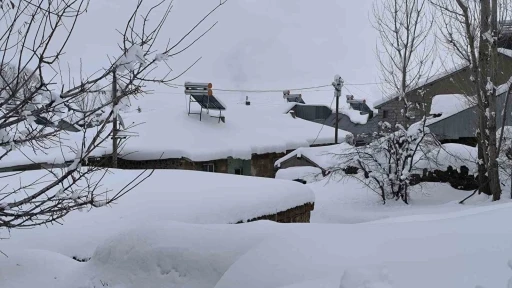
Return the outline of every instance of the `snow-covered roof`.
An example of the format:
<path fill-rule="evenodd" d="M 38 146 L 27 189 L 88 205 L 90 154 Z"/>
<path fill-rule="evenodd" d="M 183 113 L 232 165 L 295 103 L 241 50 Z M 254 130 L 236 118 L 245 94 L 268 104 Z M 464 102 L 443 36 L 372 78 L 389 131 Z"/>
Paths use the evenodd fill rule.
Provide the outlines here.
<path fill-rule="evenodd" d="M 129 126 L 133 123 L 144 123 L 131 129 L 139 135 L 128 140 L 121 153 L 121 157 L 128 160 L 138 160 L 176 158 L 185 157 L 193 161 L 205 161 L 230 157 L 242 159 L 251 159 L 252 154 L 259 154 L 283 152 L 301 147 L 308 147 L 313 144 L 329 144 L 334 143 L 334 128 L 297 118 L 283 112 L 283 105 L 248 105 L 227 102 L 227 109 L 223 114 L 227 118 L 225 123 L 219 123 L 218 118 L 210 117 L 204 111 L 201 122 L 198 115 L 187 115 L 187 110 L 181 105 L 168 101 L 161 101 L 157 108 L 152 112 L 132 113 L 124 118 L 125 125 Z M 340 130 L 339 135 L 339 141 L 343 141 L 348 132 Z M 198 112 L 199 107 L 191 106 L 192 111 Z M 210 110 L 211 115 L 218 112 Z"/>
<path fill-rule="evenodd" d="M 366 114 L 362 115 L 360 111 L 348 108 L 342 108 L 338 111 L 342 114 L 348 116 L 351 122 L 355 124 L 362 124 L 360 125 L 366 124 L 369 118 L 369 114 Z"/>
<path fill-rule="evenodd" d="M 449 114 L 453 114 L 465 109 L 472 104 L 468 100 L 466 96 L 461 94 L 443 94 L 439 95 L 433 96 L 430 114 L 443 114 L 441 115 Z"/>
<path fill-rule="evenodd" d="M 330 144 L 334 143 L 334 128 L 297 118 L 285 113 L 288 103 L 273 105 L 252 105 L 248 106 L 234 102 L 227 102 L 227 110 L 222 113 L 227 118 L 225 123 L 219 122 L 219 118 L 209 117 L 218 115 L 218 111 L 211 111 L 209 116 L 204 109 L 201 122 L 198 115 L 188 115 L 188 110 L 182 101 L 171 100 L 169 96 L 152 95 L 138 101 L 143 112 L 132 111 L 120 114 L 126 127 L 131 127 L 126 131 L 126 135 L 135 135 L 122 144 L 119 153 L 121 158 L 128 160 L 144 160 L 178 158 L 187 158 L 193 161 L 207 161 L 231 157 L 243 159 L 251 159 L 252 154 L 259 154 L 283 152 L 312 145 Z M 83 132 L 63 134 L 62 145 L 34 152 L 30 147 L 23 147 L 11 153 L 0 161 L 0 167 L 10 167 L 35 163 L 62 163 L 66 161 L 72 161 L 75 157 L 76 148 L 81 146 Z M 107 139 L 91 156 L 101 156 L 110 154 L 112 150 L 111 140 Z M 339 142 L 343 141 L 348 133 L 339 129 Z M 199 105 L 192 103 L 191 112 L 199 112 Z M 90 129 L 86 135 L 88 139 L 92 138 L 96 129 Z"/>
<path fill-rule="evenodd" d="M 346 143 L 340 143 L 342 144 L 335 145 L 315 147 L 304 147 L 297 149 L 283 157 L 277 160 L 274 165 L 278 168 L 285 161 L 294 157 L 300 157 L 305 156 L 316 164 L 323 169 L 334 167 L 338 164 L 336 154 L 341 154 L 339 153 L 343 150 L 354 148 Z"/>
<path fill-rule="evenodd" d="M 44 143 L 39 143 L 33 147 L 28 145 L 15 148 L 0 160 L 0 168 L 7 167 L 23 166 L 33 164 L 47 164 L 50 166 L 58 167 L 59 165 L 69 161 L 73 161 L 83 142 L 89 143 L 96 133 L 96 128 L 91 128 L 84 133 L 82 132 L 69 132 L 65 131 L 60 133 L 57 137 L 51 138 L 51 140 Z M 109 139 L 99 146 L 90 156 L 95 156 L 97 157 L 105 155 L 107 148 L 110 149 L 112 145 Z M 102 138 L 107 137 L 105 132 Z"/>
<path fill-rule="evenodd" d="M 475 106 L 474 100 L 464 95 L 460 94 L 443 94 L 441 95 L 437 95 L 433 97 L 432 102 L 430 113 L 432 115 L 440 115 L 440 116 L 427 120 L 427 126 L 452 116 L 471 107 Z"/>
<path fill-rule="evenodd" d="M 312 182 L 316 181 L 318 177 L 322 176 L 322 171 L 319 167 L 304 166 L 299 167 L 291 167 L 284 169 L 279 169 L 276 174 L 275 178 L 278 179 L 289 180 L 293 180 L 300 179 L 305 180 L 308 182 Z"/>
<path fill-rule="evenodd" d="M 112 222 L 126 227 L 138 223 L 143 225 L 157 219 L 161 221 L 175 221 L 200 224 L 226 224 L 251 220 L 262 216 L 271 215 L 309 203 L 314 203 L 314 194 L 308 187 L 296 182 L 258 177 L 248 177 L 228 174 L 181 170 L 155 170 L 152 175 L 133 189 L 111 207 L 103 207 L 95 209 L 88 213 L 73 213 L 66 218 L 66 226 L 70 227 L 79 220 Z M 45 170 L 23 172 L 20 176 L 12 173 L 2 173 L 2 186 L 11 191 L 29 184 L 36 183 L 27 193 L 35 192 L 56 179 L 54 175 Z M 115 193 L 123 188 L 130 181 L 136 178 L 142 172 L 130 170 L 109 169 L 108 177 L 103 177 L 103 173 L 92 174 L 90 181 L 101 181 L 101 190 L 109 189 Z M 47 192 L 53 195 L 61 189 L 57 187 Z M 170 184 L 180 189 L 168 189 Z M 79 185 L 85 185 L 85 180 L 80 180 Z M 4 203 L 10 199 L 2 199 Z M 57 169 L 55 173 L 62 173 Z"/>

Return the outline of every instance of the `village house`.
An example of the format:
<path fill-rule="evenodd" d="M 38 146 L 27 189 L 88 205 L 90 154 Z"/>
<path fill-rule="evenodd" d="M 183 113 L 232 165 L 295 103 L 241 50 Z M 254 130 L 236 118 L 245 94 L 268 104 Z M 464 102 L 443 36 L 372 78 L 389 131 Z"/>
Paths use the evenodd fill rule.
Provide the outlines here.
<path fill-rule="evenodd" d="M 452 94 L 438 95 L 433 97 L 430 113 L 431 118 L 425 122 L 425 126 L 429 128 L 430 132 L 436 135 L 437 139 L 444 143 L 459 143 L 471 146 L 476 146 L 477 142 L 476 135 L 478 128 L 477 106 L 476 99 L 468 97 L 464 95 Z M 505 118 L 504 126 L 512 126 L 512 117 L 510 116 L 512 111 L 512 102 L 508 103 L 507 107 L 505 107 L 508 89 L 508 84 L 503 84 L 497 90 L 497 111 L 496 120 L 498 129 L 502 127 L 504 114 L 509 116 Z M 415 124 L 420 126 L 422 122 Z"/>
<path fill-rule="evenodd" d="M 297 149 L 283 157 L 277 160 L 274 164 L 277 169 L 286 169 L 294 167 L 311 167 L 318 168 L 324 176 L 329 169 L 331 169 L 337 165 L 336 155 L 340 153 L 344 149 L 351 147 L 348 143 L 341 143 L 343 144 L 329 146 L 317 147 L 306 147 Z"/>
<path fill-rule="evenodd" d="M 470 96 L 477 94 L 474 90 L 474 85 L 471 80 L 471 73 L 469 65 L 459 65 L 450 70 L 445 73 L 438 74 L 428 79 L 406 93 L 409 101 L 415 106 L 421 107 L 424 103 L 425 111 L 429 113 L 433 98 L 437 95 L 448 94 L 461 94 Z M 397 94 L 374 103 L 374 108 L 380 110 L 375 118 L 377 124 L 380 121 L 386 121 L 393 125 L 398 122 L 406 127 L 420 120 L 424 115 L 423 109 L 415 109 L 413 117 L 405 117 L 402 112 L 403 108 L 403 103 L 399 98 Z M 498 57 L 499 71 L 495 85 L 499 86 L 507 82 L 512 75 L 512 51 L 500 48 Z"/>
<path fill-rule="evenodd" d="M 250 103 L 238 103 L 225 106 L 224 122 L 218 120 L 218 111 L 211 109 L 206 113 L 203 108 L 202 116 L 194 113 L 201 113 L 199 103 L 189 102 L 190 110 L 185 112 L 183 107 L 161 103 L 155 111 L 135 114 L 125 117 L 125 125 L 129 126 L 129 123 L 145 123 L 129 131 L 137 136 L 130 139 L 123 145 L 118 157 L 118 169 L 182 169 L 265 177 L 275 177 L 274 162 L 289 152 L 301 147 L 329 145 L 334 144 L 334 129 L 329 127 L 324 129 L 320 125 L 293 117 L 282 107 L 287 105 L 250 105 Z M 343 141 L 348 132 L 339 130 L 339 141 Z"/>
<path fill-rule="evenodd" d="M 347 95 L 347 105 L 340 107 L 338 118 L 338 128 L 354 134 L 354 144 L 358 146 L 367 144 L 372 139 L 372 135 L 379 131 L 379 122 L 388 122 L 393 126 L 398 123 L 407 127 L 421 120 L 425 113 L 429 116 L 433 98 L 437 95 L 456 94 L 469 95 L 475 95 L 474 86 L 471 80 L 471 73 L 469 65 L 459 65 L 445 72 L 433 76 L 420 83 L 405 94 L 413 107 L 408 116 L 403 115 L 403 103 L 397 95 L 386 97 L 374 103 L 372 107 L 362 99 L 356 99 L 351 95 Z M 463 143 L 467 140 L 474 142 L 474 135 L 467 139 L 468 131 L 473 130 L 468 125 L 465 129 L 458 130 L 459 125 L 476 119 L 474 112 L 465 111 L 466 118 L 461 123 L 457 122 L 460 116 L 456 118 L 449 117 L 436 124 L 432 124 L 433 130 L 439 132 L 438 136 L 444 142 L 459 142 Z M 296 103 L 291 109 L 297 117 L 332 127 L 336 127 L 336 113 L 331 108 L 326 106 Z M 496 86 L 500 86 L 508 81 L 512 75 L 512 50 L 500 48 L 498 59 L 500 63 Z M 505 103 L 498 103 L 499 106 Z"/>
<path fill-rule="evenodd" d="M 129 137 L 120 141 L 117 165 L 118 169 L 180 169 L 224 173 L 274 178 L 275 174 L 274 163 L 289 152 L 301 147 L 320 146 L 334 144 L 334 129 L 295 117 L 288 112 L 289 104 L 279 103 L 275 105 L 251 105 L 233 102 L 226 105 L 219 101 L 226 109 L 222 111 L 223 121 L 219 121 L 219 111 L 212 109 L 204 110 L 196 103 L 187 101 L 186 108 L 161 96 L 151 96 L 141 100 L 142 112 L 121 113 L 126 130 L 119 134 Z M 73 161 L 75 150 L 66 148 L 54 147 L 36 155 L 28 151 L 16 151 L 12 157 L 9 156 L 1 162 L 3 171 L 25 170 L 29 167 L 35 169 L 62 167 Z M 108 138 L 83 165 L 91 165 L 105 167 L 112 167 L 112 143 Z M 82 135 L 76 135 L 73 139 L 69 140 L 65 147 L 77 147 Z M 340 130 L 338 134 L 340 142 L 344 141 L 347 132 Z M 29 156 L 25 157 L 16 157 L 22 152 Z"/>

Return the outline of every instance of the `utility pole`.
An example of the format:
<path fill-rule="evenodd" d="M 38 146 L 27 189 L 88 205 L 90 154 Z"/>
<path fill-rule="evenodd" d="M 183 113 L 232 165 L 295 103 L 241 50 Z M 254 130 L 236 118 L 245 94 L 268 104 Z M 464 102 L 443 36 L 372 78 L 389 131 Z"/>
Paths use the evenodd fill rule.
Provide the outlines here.
<path fill-rule="evenodd" d="M 332 84 L 335 90 L 334 91 L 334 97 L 336 97 L 336 104 L 335 133 L 335 144 L 338 144 L 338 136 L 339 116 L 339 99 L 341 96 L 341 92 L 344 82 L 340 75 L 335 75 L 334 80 Z"/>
<path fill-rule="evenodd" d="M 118 123 L 117 107 L 116 107 L 118 103 L 117 90 L 117 70 L 115 67 L 113 71 L 112 92 L 113 114 L 113 120 L 112 141 L 113 145 L 112 150 L 112 168 L 117 168 L 117 163 L 118 145 L 117 141 Z"/>

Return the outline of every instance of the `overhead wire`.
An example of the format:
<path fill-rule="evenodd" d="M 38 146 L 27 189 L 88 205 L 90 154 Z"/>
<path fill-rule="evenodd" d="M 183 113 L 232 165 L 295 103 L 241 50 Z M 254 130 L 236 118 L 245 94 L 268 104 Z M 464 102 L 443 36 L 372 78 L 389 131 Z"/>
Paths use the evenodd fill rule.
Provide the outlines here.
<path fill-rule="evenodd" d="M 216 91 L 230 93 L 255 93 L 253 94 L 262 93 L 273 93 L 287 91 L 312 91 L 316 92 L 331 91 L 331 89 L 319 89 L 322 88 L 331 87 L 333 84 L 326 84 L 324 85 L 319 85 L 306 87 L 294 88 L 272 89 L 236 89 L 212 88 L 213 91 Z M 366 83 L 344 83 L 345 86 L 352 86 L 360 91 L 360 89 L 354 86 L 377 85 L 384 84 L 381 82 L 368 82 Z M 170 86 L 176 86 L 173 88 L 184 87 L 186 86 L 183 84 L 173 84 Z M 178 94 L 182 93 L 162 92 L 153 92 L 155 93 Z"/>
<path fill-rule="evenodd" d="M 307 87 L 300 88 L 280 89 L 257 90 L 243 89 L 225 89 L 215 88 L 211 89 L 214 91 L 229 92 L 236 92 L 257 93 L 267 93 L 282 92 L 287 90 L 292 91 L 299 91 L 316 89 L 323 88 L 331 86 L 331 84 L 326 84 L 328 85 L 322 85 Z"/>
<path fill-rule="evenodd" d="M 385 83 L 383 82 L 371 82 L 367 83 L 344 83 L 345 87 L 346 85 L 351 86 L 357 86 L 374 85 L 381 85 Z"/>
<path fill-rule="evenodd" d="M 312 91 L 333 91 L 330 89 L 319 89 L 332 86 L 332 84 L 327 84 L 325 85 L 321 85 L 305 87 L 300 88 L 282 89 L 263 89 L 259 90 L 255 89 L 230 89 L 214 88 L 211 90 L 227 93 L 249 93 L 254 94 L 269 93 L 273 93 L 287 91 L 301 91 L 305 90 Z M 345 83 L 342 89 L 346 88 L 349 93 L 352 93 L 350 89 L 346 86 L 352 86 L 367 96 L 369 95 L 362 90 L 356 87 L 358 86 L 371 85 L 378 85 L 383 84 L 380 82 L 370 82 L 366 83 Z M 322 124 L 314 140 L 311 145 L 315 144 L 324 128 L 327 122 L 328 117 Z M 183 93 L 177 92 L 152 92 L 155 94 L 181 94 Z M 337 96 L 333 96 L 333 97 L 329 106 L 331 110 L 335 100 Z M 176 88 L 186 86 L 179 84 L 173 84 Z"/>
<path fill-rule="evenodd" d="M 320 135 L 323 130 L 324 126 L 326 125 L 327 121 L 329 118 L 327 117 L 322 124 L 322 125 L 318 133 L 317 134 L 316 138 L 314 140 L 311 145 L 314 145 L 318 139 Z M 330 105 L 330 109 L 332 110 L 332 108 L 335 98 L 336 100 L 336 95 L 334 95 Z M 335 140 L 337 140 L 336 138 Z M 343 90 L 343 87 L 342 88 Z"/>

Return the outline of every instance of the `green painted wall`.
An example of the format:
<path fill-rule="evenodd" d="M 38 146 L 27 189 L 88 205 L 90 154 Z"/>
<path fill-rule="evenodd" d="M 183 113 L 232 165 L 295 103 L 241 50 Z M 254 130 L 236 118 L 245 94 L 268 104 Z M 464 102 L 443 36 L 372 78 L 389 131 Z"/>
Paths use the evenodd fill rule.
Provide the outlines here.
<path fill-rule="evenodd" d="M 228 173 L 231 174 L 235 174 L 235 170 L 238 169 L 242 169 L 243 173 L 242 175 L 251 176 L 251 160 L 233 159 L 229 158 L 231 159 L 228 159 Z"/>

